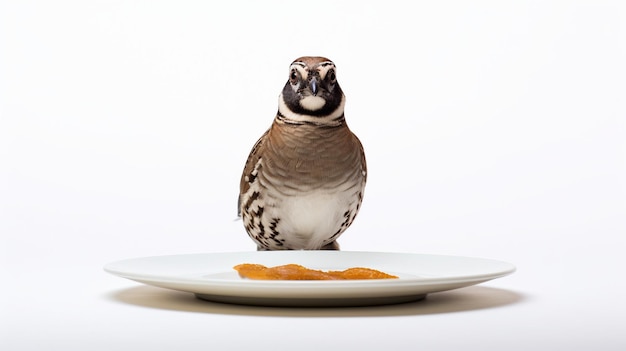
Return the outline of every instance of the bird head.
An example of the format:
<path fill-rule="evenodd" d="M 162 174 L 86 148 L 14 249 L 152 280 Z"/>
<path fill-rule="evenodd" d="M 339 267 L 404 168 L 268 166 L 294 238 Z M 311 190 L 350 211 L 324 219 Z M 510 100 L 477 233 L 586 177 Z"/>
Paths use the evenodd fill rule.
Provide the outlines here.
<path fill-rule="evenodd" d="M 288 79 L 280 96 L 279 107 L 279 113 L 288 118 L 293 117 L 297 120 L 302 119 L 308 120 L 312 118 L 320 121 L 324 119 L 343 117 L 343 107 L 345 98 L 337 81 L 336 66 L 331 60 L 323 57 L 301 57 L 292 62 L 289 68 Z"/>

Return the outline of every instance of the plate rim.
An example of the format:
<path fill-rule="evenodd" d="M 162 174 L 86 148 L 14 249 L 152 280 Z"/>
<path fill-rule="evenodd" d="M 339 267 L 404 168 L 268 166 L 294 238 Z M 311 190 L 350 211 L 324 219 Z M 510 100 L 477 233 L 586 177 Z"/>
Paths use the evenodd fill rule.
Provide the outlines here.
<path fill-rule="evenodd" d="M 204 286 L 238 287 L 245 286 L 253 286 L 261 289 L 279 287 L 283 288 L 300 287 L 323 289 L 331 287 L 335 288 L 372 287 L 385 285 L 404 286 L 409 286 L 417 284 L 425 286 L 446 283 L 451 284 L 472 281 L 482 282 L 510 275 L 516 271 L 517 267 L 509 262 L 498 260 L 478 257 L 400 252 L 356 251 L 271 251 L 267 252 L 253 251 L 235 251 L 231 252 L 217 252 L 159 255 L 131 258 L 114 261 L 107 264 L 103 267 L 104 271 L 113 275 L 145 283 L 158 281 L 176 284 L 187 284 L 191 283 Z M 304 281 L 282 280 L 263 281 L 242 279 L 236 280 L 209 278 L 195 278 L 158 274 L 135 273 L 114 268 L 118 265 L 135 261 L 162 259 L 173 259 L 179 257 L 201 256 L 262 255 L 295 255 L 306 254 L 318 255 L 323 252 L 323 255 L 373 255 L 396 256 L 402 255 L 425 258 L 450 259 L 480 261 L 501 265 L 506 268 L 491 272 L 478 274 L 462 275 L 450 277 L 431 277 L 405 278 L 389 280 L 357 280 L 335 281 Z"/>

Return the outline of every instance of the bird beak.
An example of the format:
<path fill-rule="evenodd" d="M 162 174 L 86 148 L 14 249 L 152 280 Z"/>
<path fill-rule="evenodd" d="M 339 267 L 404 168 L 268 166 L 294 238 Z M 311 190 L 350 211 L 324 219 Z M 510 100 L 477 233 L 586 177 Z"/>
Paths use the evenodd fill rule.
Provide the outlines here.
<path fill-rule="evenodd" d="M 317 85 L 317 81 L 315 77 L 313 77 L 310 81 L 309 85 L 313 96 L 316 96 L 318 89 Z"/>

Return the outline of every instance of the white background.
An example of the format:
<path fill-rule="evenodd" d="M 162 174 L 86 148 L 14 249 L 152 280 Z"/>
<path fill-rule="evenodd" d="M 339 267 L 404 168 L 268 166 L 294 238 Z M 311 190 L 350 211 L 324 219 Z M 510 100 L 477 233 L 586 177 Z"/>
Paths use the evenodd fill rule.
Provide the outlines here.
<path fill-rule="evenodd" d="M 0 348 L 4 350 L 247 349 L 274 350 L 365 349 L 622 350 L 626 347 L 625 326 L 626 168 L 626 3 L 618 1 L 432 1 L 428 2 L 366 1 L 0 1 L 0 274 Z M 437 294 L 420 303 L 376 308 L 325 310 L 272 309 L 221 305 L 194 300 L 193 296 L 140 285 L 103 273 L 102 265 L 120 259 L 153 255 L 255 250 L 240 221 L 235 221 L 239 176 L 251 146 L 271 123 L 291 60 L 303 55 L 326 55 L 339 66 L 338 78 L 347 97 L 346 118 L 363 143 L 368 157 L 369 178 L 361 214 L 340 240 L 343 250 L 406 252 L 474 256 L 509 261 L 518 267 L 516 274 L 472 288 Z"/>

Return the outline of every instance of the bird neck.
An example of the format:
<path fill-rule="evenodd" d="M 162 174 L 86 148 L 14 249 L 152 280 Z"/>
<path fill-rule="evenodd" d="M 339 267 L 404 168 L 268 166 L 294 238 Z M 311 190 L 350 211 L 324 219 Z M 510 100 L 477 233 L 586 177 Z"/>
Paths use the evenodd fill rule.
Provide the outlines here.
<path fill-rule="evenodd" d="M 344 113 L 345 97 L 343 96 L 338 107 L 329 114 L 325 116 L 319 116 L 297 113 L 291 110 L 284 101 L 282 94 L 279 98 L 279 105 L 277 114 L 274 120 L 278 123 L 281 123 L 295 125 L 309 125 L 327 127 L 335 127 L 344 125 L 345 121 Z"/>
<path fill-rule="evenodd" d="M 337 119 L 330 121 L 322 120 L 318 121 L 314 119 L 308 120 L 294 120 L 287 117 L 282 114 L 279 110 L 274 120 L 278 123 L 292 125 L 307 125 L 321 127 L 337 127 L 341 126 L 345 124 L 345 119 L 343 114 Z M 313 118 L 319 118 L 318 116 Z"/>

